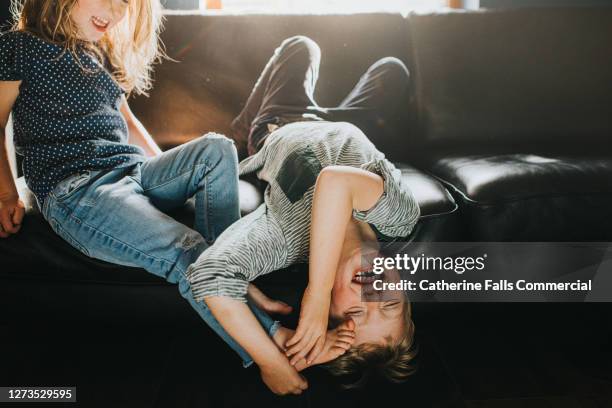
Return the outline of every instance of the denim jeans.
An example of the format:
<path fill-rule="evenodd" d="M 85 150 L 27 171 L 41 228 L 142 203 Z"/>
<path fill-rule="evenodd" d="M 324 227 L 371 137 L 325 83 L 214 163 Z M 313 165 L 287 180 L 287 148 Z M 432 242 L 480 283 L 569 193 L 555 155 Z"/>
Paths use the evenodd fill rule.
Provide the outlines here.
<path fill-rule="evenodd" d="M 221 135 L 209 134 L 135 165 L 107 170 L 83 171 L 60 182 L 45 200 L 43 207 L 43 215 L 55 232 L 76 248 L 88 256 L 121 265 L 140 267 L 178 286 L 180 294 L 185 298 L 201 317 L 242 359 L 245 367 L 253 363 L 248 353 L 229 336 L 212 314 L 204 302 L 196 302 L 193 298 L 190 286 L 184 274 L 188 266 L 230 225 L 239 219 L 238 174 L 237 154 L 233 141 Z M 196 208 L 194 230 L 175 220 L 164 212 L 182 206 L 194 195 Z M 249 306 L 270 336 L 274 335 L 279 324 L 249 301 Z"/>

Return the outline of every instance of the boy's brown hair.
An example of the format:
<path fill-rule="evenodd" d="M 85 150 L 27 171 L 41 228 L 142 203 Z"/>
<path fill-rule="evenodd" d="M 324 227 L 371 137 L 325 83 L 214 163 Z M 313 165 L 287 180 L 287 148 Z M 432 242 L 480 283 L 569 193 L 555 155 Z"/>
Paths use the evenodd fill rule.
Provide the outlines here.
<path fill-rule="evenodd" d="M 417 354 L 418 350 L 414 343 L 415 326 L 413 321 L 410 301 L 406 299 L 404 303 L 403 317 L 405 328 L 404 334 L 397 344 L 392 344 L 389 337 L 386 344 L 363 343 L 356 347 L 352 348 L 336 359 L 326 364 L 325 368 L 333 375 L 343 378 L 358 378 L 358 380 L 343 384 L 344 388 L 357 388 L 363 386 L 373 374 L 389 381 L 397 383 L 405 381 L 417 370 L 413 360 Z"/>

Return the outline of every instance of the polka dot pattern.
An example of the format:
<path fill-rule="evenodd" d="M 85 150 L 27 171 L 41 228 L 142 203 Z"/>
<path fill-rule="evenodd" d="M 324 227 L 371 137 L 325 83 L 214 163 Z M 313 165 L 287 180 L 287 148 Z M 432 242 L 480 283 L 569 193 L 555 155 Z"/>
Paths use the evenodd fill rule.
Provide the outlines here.
<path fill-rule="evenodd" d="M 128 144 L 128 128 L 120 109 L 123 90 L 114 80 L 108 70 L 93 57 L 80 48 L 77 53 L 80 63 L 88 72 L 84 71 L 75 57 L 60 46 L 51 44 L 32 34 L 18 31 L 11 31 L 0 35 L 0 81 L 22 81 L 19 95 L 13 107 L 14 144 L 16 152 L 23 156 L 23 171 L 27 185 L 34 193 L 41 205 L 49 193 L 62 179 L 84 170 L 98 170 L 129 166 L 146 160 L 144 151 L 139 147 Z"/>

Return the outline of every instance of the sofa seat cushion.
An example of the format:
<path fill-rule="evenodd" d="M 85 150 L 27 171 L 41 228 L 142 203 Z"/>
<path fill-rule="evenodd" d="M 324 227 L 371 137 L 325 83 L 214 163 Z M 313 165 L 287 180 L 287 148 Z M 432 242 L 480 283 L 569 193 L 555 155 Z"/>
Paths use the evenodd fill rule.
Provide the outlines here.
<path fill-rule="evenodd" d="M 612 237 L 612 219 L 611 215 L 612 193 L 612 158 L 603 156 L 573 156 L 566 154 L 514 154 L 448 156 L 436 159 L 429 169 L 452 191 L 463 208 L 465 227 L 472 231 L 476 240 L 525 240 L 532 241 L 607 240 Z"/>
<path fill-rule="evenodd" d="M 156 285 L 165 284 L 163 280 L 138 268 L 119 266 L 87 257 L 67 243 L 54 232 L 41 214 L 33 194 L 27 187 L 23 178 L 18 178 L 17 183 L 19 193 L 26 206 L 26 215 L 19 233 L 5 239 L 0 239 L 0 256 L 3 260 L 3 266 L 0 272 L 0 278 L 35 279 L 48 279 L 64 281 L 100 283 L 152 284 Z M 246 214 L 257 208 L 263 201 L 263 197 L 259 190 L 251 184 L 241 180 L 240 185 L 240 199 L 241 213 Z M 184 206 L 169 213 L 176 220 L 187 225 L 193 225 L 195 209 L 193 200 L 189 200 Z"/>
<path fill-rule="evenodd" d="M 36 279 L 107 284 L 125 284 L 162 285 L 166 284 L 163 280 L 138 268 L 120 266 L 90 258 L 75 249 L 55 234 L 39 212 L 33 196 L 21 177 L 18 181 L 20 194 L 26 204 L 27 212 L 20 232 L 6 239 L 0 240 L 0 255 L 3 260 L 3 267 L 0 273 L 0 278 L 23 279 Z M 435 235 L 439 229 L 438 225 L 445 222 L 444 216 L 454 212 L 457 206 L 449 192 L 434 178 L 423 173 L 408 165 L 398 165 L 421 206 L 423 219 L 434 218 L 433 224 L 435 228 L 424 221 L 424 225 L 419 227 L 415 234 L 417 240 Z M 254 210 L 262 201 L 261 191 L 251 184 L 241 181 L 240 189 L 242 213 Z M 194 213 L 193 202 L 188 202 L 187 206 L 168 214 L 188 225 L 192 224 Z"/>
<path fill-rule="evenodd" d="M 402 179 L 410 188 L 418 202 L 421 212 L 421 217 L 425 217 L 442 216 L 451 213 L 456 210 L 457 206 L 453 198 L 446 188 L 436 179 L 409 165 L 404 163 L 396 163 L 396 167 L 402 172 Z"/>
<path fill-rule="evenodd" d="M 480 203 L 490 203 L 527 198 L 537 196 L 595 193 L 612 193 L 612 157 L 573 157 L 566 155 L 503 154 L 499 155 L 475 155 L 439 158 L 433 167 L 434 173 L 453 185 L 468 200 Z"/>

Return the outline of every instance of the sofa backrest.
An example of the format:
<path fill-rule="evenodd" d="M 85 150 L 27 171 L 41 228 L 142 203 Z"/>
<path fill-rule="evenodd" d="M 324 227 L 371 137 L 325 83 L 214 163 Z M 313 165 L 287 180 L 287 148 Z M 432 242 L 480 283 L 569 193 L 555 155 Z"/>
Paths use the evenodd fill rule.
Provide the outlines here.
<path fill-rule="evenodd" d="M 486 146 L 550 146 L 608 143 L 612 134 L 612 8 L 605 7 L 595 8 L 576 7 L 572 8 L 542 8 L 419 15 L 409 14 L 408 25 L 412 47 L 411 64 L 415 87 L 421 142 L 432 148 L 473 149 Z"/>
<path fill-rule="evenodd" d="M 357 82 L 361 74 L 377 59 L 387 56 L 393 56 L 404 59 L 407 54 L 407 40 L 405 19 L 399 14 L 313 15 L 209 15 L 168 13 L 163 39 L 168 55 L 180 62 L 165 61 L 156 68 L 154 85 L 149 98 L 138 97 L 131 102 L 132 108 L 161 145 L 174 146 L 209 131 L 217 131 L 230 136 L 229 124 L 241 109 L 266 62 L 283 39 L 296 35 L 308 35 L 321 46 L 322 56 L 319 80 L 315 96 L 320 106 L 336 106 Z"/>

